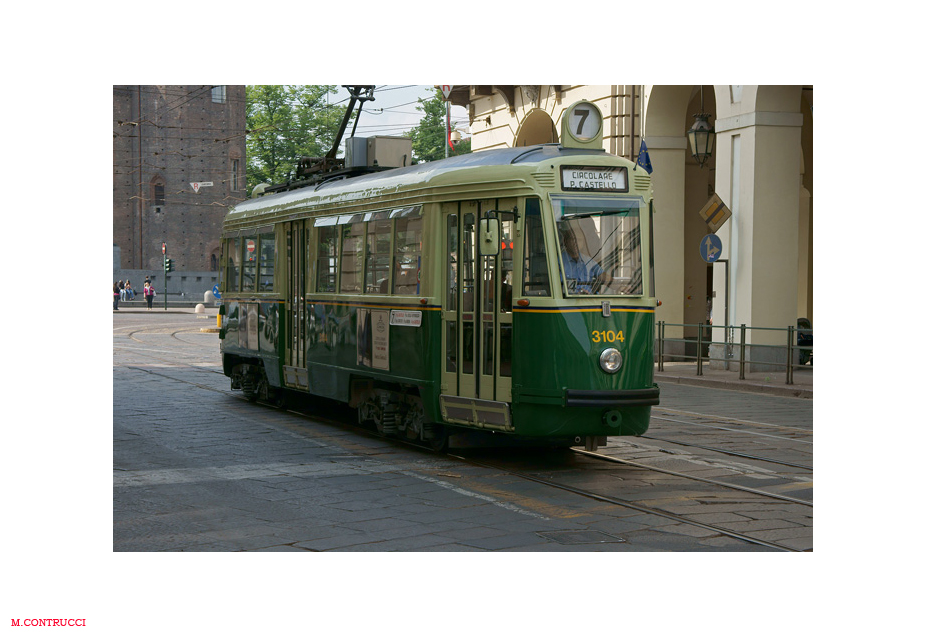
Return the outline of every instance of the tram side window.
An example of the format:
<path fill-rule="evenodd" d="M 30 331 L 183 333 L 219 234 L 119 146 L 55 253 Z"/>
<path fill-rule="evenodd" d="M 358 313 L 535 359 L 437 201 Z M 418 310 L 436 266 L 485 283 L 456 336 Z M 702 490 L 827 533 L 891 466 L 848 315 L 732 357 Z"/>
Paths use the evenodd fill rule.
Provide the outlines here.
<path fill-rule="evenodd" d="M 228 273 L 227 284 L 229 291 L 238 291 L 240 287 L 240 272 L 241 250 L 240 238 L 228 239 L 226 248 Z"/>
<path fill-rule="evenodd" d="M 387 293 L 389 286 L 391 222 L 387 220 L 370 221 L 367 225 L 367 248 L 364 293 L 374 294 L 379 293 Z"/>
<path fill-rule="evenodd" d="M 419 294 L 420 286 L 422 217 L 412 217 L 396 219 L 393 282 L 392 294 Z"/>
<path fill-rule="evenodd" d="M 361 293 L 364 272 L 365 222 L 361 221 L 341 226 L 342 244 L 341 283 L 340 292 L 344 293 L 348 292 Z"/>
<path fill-rule="evenodd" d="M 525 237 L 523 290 L 525 296 L 550 296 L 550 284 L 543 229 L 540 212 L 540 200 L 535 198 L 526 199 Z"/>
<path fill-rule="evenodd" d="M 244 251 L 242 269 L 242 291 L 247 292 L 254 292 L 256 288 L 257 264 L 256 258 L 257 238 L 254 236 L 245 236 L 243 240 Z"/>
<path fill-rule="evenodd" d="M 318 238 L 319 242 L 318 249 L 317 292 L 336 292 L 338 265 L 338 259 L 339 235 L 337 226 L 319 227 Z"/>
<path fill-rule="evenodd" d="M 273 292 L 274 284 L 275 243 L 275 235 L 271 233 L 260 235 L 260 246 L 259 257 L 260 261 L 259 272 L 259 292 Z"/>

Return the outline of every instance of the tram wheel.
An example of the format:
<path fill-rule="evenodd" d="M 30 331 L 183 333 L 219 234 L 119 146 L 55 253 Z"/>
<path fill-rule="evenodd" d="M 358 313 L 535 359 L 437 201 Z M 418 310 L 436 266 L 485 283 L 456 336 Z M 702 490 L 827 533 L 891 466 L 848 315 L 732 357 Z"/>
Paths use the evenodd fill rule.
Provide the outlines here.
<path fill-rule="evenodd" d="M 446 427 L 439 425 L 432 425 L 432 437 L 427 440 L 429 446 L 434 452 L 442 453 L 448 450 L 449 436 L 448 431 Z"/>

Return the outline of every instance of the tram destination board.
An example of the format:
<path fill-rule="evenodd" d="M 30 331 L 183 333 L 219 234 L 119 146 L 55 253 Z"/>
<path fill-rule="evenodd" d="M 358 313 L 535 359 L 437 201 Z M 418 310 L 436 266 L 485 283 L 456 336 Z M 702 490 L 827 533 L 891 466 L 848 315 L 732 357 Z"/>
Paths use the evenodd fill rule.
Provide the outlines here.
<path fill-rule="evenodd" d="M 628 192 L 628 187 L 627 167 L 564 166 L 561 169 L 562 189 L 572 191 L 605 192 Z"/>

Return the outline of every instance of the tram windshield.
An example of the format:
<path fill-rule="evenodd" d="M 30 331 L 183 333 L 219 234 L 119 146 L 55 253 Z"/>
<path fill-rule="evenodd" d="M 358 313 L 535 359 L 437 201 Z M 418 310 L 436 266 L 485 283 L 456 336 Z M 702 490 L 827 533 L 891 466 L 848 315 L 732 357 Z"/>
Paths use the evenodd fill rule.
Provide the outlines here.
<path fill-rule="evenodd" d="M 640 208 L 643 202 L 639 199 L 624 197 L 565 197 L 551 196 L 559 244 L 561 269 L 561 281 L 565 295 L 642 295 L 642 261 L 640 227 Z"/>

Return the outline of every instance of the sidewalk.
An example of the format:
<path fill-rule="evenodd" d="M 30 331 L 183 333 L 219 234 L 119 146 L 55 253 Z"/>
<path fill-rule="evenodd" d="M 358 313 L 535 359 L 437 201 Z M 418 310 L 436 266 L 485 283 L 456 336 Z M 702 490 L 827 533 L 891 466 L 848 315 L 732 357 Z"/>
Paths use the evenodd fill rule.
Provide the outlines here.
<path fill-rule="evenodd" d="M 203 302 L 189 301 L 169 301 L 166 311 L 163 300 L 159 302 L 156 297 L 149 312 L 146 301 L 137 299 L 133 301 L 119 301 L 118 312 L 140 313 L 138 312 L 152 313 L 156 311 L 163 313 L 195 313 L 195 306 Z M 204 304 L 205 312 L 208 316 L 215 317 L 218 311 L 218 306 L 211 304 Z M 118 310 L 111 310 L 115 313 Z"/>
<path fill-rule="evenodd" d="M 695 362 L 664 362 L 662 372 L 655 370 L 655 381 L 661 385 L 670 383 L 701 386 L 790 397 L 813 399 L 813 368 L 809 366 L 796 367 L 793 372 L 793 384 L 787 386 L 785 369 L 769 372 L 746 372 L 744 380 L 740 380 L 739 364 L 732 363 L 729 370 L 710 369 L 707 363 L 703 363 L 702 376 L 696 375 L 697 366 Z"/>

